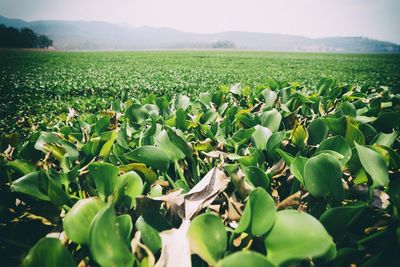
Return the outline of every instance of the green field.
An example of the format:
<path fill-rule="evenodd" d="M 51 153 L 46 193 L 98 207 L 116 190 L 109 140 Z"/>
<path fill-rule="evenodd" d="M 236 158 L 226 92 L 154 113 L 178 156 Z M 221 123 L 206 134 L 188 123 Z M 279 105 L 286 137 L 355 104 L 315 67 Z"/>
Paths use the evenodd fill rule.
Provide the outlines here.
<path fill-rule="evenodd" d="M 222 84 L 231 85 L 239 82 L 252 87 L 263 83 L 269 78 L 290 82 L 299 82 L 303 84 L 316 84 L 324 76 L 344 83 L 375 86 L 384 84 L 398 91 L 400 87 L 400 55 L 385 55 L 302 53 L 242 52 L 191 51 L 177 52 L 35 52 L 0 51 L 0 133 L 20 132 L 20 129 L 27 129 L 40 122 L 48 123 L 57 115 L 67 112 L 70 106 L 80 112 L 94 112 L 109 107 L 111 101 L 119 98 L 121 90 L 128 89 L 129 95 L 138 98 L 149 93 L 159 95 L 186 94 L 190 96 L 203 92 L 216 90 Z"/>
<path fill-rule="evenodd" d="M 231 267 L 264 266 L 327 266 L 397 266 L 400 247 L 400 93 L 400 55 L 369 55 L 239 52 L 96 52 L 90 53 L 1 51 L 0 56 L 1 91 L 0 218 L 0 257 L 4 266 L 95 266 L 149 267 L 156 266 Z"/>

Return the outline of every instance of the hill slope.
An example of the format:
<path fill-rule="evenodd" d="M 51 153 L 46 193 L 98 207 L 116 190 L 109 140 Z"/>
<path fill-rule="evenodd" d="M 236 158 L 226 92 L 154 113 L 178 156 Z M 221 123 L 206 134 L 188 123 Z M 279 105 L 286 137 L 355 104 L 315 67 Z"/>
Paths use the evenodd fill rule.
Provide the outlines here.
<path fill-rule="evenodd" d="M 188 33 L 169 28 L 137 27 L 94 21 L 70 21 L 48 20 L 27 22 L 19 19 L 11 19 L 0 16 L 0 23 L 17 28 L 26 27 L 30 28 L 36 32 L 47 35 L 54 40 L 54 46 L 58 49 L 128 49 L 168 49 L 191 48 L 236 48 L 256 50 L 301 51 L 329 51 L 352 52 L 400 52 L 400 45 L 388 42 L 359 37 L 337 37 L 313 39 L 307 37 L 290 35 L 234 31 L 206 34 Z"/>

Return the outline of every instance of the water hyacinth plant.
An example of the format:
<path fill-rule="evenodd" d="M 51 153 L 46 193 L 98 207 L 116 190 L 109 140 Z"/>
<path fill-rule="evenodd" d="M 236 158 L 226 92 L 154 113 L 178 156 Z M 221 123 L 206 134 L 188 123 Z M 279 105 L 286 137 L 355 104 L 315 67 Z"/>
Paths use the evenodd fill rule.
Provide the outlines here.
<path fill-rule="evenodd" d="M 400 205 L 399 154 L 400 96 L 385 87 L 359 87 L 324 79 L 314 86 L 270 80 L 254 88 L 237 84 L 230 87 L 222 86 L 213 92 L 204 92 L 193 98 L 183 95 L 174 97 L 149 95 L 141 100 L 129 98 L 124 93 L 121 99 L 110 104 L 110 108 L 96 114 L 72 114 L 68 120 L 32 133 L 23 143 L 8 148 L 1 156 L 1 170 L 9 189 L 8 216 L 13 219 L 8 228 L 16 230 L 23 226 L 41 235 L 22 260 L 22 266 L 189 266 L 346 266 L 353 264 L 364 266 L 395 266 L 397 254 L 400 249 Z"/>

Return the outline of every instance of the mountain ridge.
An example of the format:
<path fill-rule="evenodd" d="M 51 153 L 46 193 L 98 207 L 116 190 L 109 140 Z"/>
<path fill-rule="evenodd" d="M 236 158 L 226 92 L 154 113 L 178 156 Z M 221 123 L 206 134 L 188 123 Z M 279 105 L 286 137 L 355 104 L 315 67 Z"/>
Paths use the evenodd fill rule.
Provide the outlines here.
<path fill-rule="evenodd" d="M 212 33 L 194 33 L 181 31 L 167 27 L 155 27 L 145 26 L 137 27 L 100 21 L 87 21 L 47 20 L 27 21 L 19 19 L 12 19 L 0 16 L 0 24 L 18 28 L 28 27 L 38 33 L 47 35 L 54 40 L 54 48 L 64 50 L 130 50 L 153 49 L 204 49 L 221 48 L 275 51 L 334 52 L 378 53 L 400 53 L 400 45 L 386 41 L 377 40 L 364 37 L 337 37 L 313 38 L 297 35 L 292 35 L 271 33 L 236 31 L 228 31 Z"/>

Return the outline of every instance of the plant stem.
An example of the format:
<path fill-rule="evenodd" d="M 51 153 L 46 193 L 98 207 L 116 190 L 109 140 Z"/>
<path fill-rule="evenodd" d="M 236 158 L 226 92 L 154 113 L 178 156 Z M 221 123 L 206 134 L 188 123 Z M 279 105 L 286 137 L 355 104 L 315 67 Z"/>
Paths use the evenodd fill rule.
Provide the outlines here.
<path fill-rule="evenodd" d="M 178 160 L 175 160 L 174 163 L 175 169 L 177 172 L 181 180 L 183 180 L 186 184 L 188 187 L 188 182 L 186 180 L 186 178 L 185 178 L 183 173 L 179 165 L 179 164 Z"/>
<path fill-rule="evenodd" d="M 177 187 L 174 182 L 171 178 L 172 177 L 168 177 L 170 176 L 165 172 L 163 172 L 163 175 L 168 181 L 175 190 Z"/>
<path fill-rule="evenodd" d="M 232 231 L 230 236 L 228 244 L 229 248 L 231 248 L 232 247 L 235 235 L 236 234 L 235 231 Z"/>
<path fill-rule="evenodd" d="M 198 167 L 197 161 L 194 157 L 191 161 L 191 165 L 192 169 L 193 179 L 195 183 L 198 183 L 199 180 Z"/>

